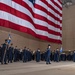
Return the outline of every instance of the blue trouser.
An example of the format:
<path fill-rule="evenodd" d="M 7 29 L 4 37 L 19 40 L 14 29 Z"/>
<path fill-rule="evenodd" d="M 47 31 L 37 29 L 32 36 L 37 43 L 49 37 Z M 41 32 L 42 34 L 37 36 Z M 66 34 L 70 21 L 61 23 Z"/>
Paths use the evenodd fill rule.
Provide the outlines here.
<path fill-rule="evenodd" d="M 27 56 L 24 54 L 23 62 L 27 62 Z"/>
<path fill-rule="evenodd" d="M 3 51 L 1 54 L 1 63 L 3 63 L 4 53 Z"/>
<path fill-rule="evenodd" d="M 13 57 L 11 52 L 9 55 L 9 61 L 12 62 L 12 59 Z"/>
<path fill-rule="evenodd" d="M 5 54 L 4 61 L 5 64 L 7 60 L 7 54 Z"/>
<path fill-rule="evenodd" d="M 39 62 L 40 60 L 40 56 L 36 56 L 36 62 Z"/>
<path fill-rule="evenodd" d="M 46 63 L 48 63 L 49 65 L 50 61 L 50 57 L 49 55 L 46 59 Z"/>
<path fill-rule="evenodd" d="M 17 54 L 14 54 L 14 62 L 18 61 L 17 60 Z"/>
<path fill-rule="evenodd" d="M 73 56 L 73 60 L 75 63 L 75 53 Z"/>
<path fill-rule="evenodd" d="M 4 52 L 2 52 L 1 57 L 1 63 L 6 63 L 7 59 L 7 54 L 4 54 Z"/>

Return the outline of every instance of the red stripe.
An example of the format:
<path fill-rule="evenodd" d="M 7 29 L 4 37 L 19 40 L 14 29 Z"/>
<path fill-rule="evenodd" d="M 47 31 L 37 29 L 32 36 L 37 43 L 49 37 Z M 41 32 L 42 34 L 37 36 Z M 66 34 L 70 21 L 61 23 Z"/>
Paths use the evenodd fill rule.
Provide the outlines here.
<path fill-rule="evenodd" d="M 10 22 L 5 20 L 3 20 L 2 19 L 0 21 L 1 26 L 8 27 L 8 28 L 11 28 L 22 32 L 28 33 L 38 38 L 43 39 L 43 40 L 47 40 L 47 41 L 54 42 L 54 43 L 61 43 L 61 41 L 60 40 L 55 40 L 51 38 L 51 39 L 45 36 L 42 36 L 42 35 L 37 35 L 35 34 L 36 33 L 31 30 L 31 29 L 19 25 L 16 25 L 16 24 Z M 10 10 L 8 10 L 8 11 L 3 8 L 1 5 L 0 7 L 2 7 L 3 10 L 8 12 L 8 11 L 11 11 L 12 13 L 15 13 L 15 16 L 17 15 L 18 17 L 22 18 L 28 21 L 30 21 L 34 25 L 34 23 L 32 20 L 28 15 L 24 14 L 23 13 L 13 9 L 14 10 L 10 9 Z M 23 6 L 26 8 L 29 9 L 29 11 L 31 12 L 32 15 L 34 16 L 34 14 L 31 7 L 28 6 L 28 4 L 26 5 L 26 3 L 21 0 L 12 0 L 15 1 L 17 3 Z M 47 32 L 49 32 L 48 28 L 47 27 L 45 28 L 45 27 L 42 27 L 40 28 L 40 26 L 37 27 L 37 25 L 34 26 L 37 27 L 37 30 L 39 28 L 44 30 L 44 29 L 47 30 Z M 52 32 L 49 33 L 52 33 L 52 34 L 55 33 L 55 35 L 58 35 L 58 33 L 52 31 Z M 15 13 L 16 11 L 19 12 L 18 14 L 17 13 Z M 23 17 L 26 15 L 26 18 Z M 22 13 L 23 15 L 21 15 Z M 45 0 L 42 0 L 45 1 Z M 6 9 L 7 9 L 7 6 Z M 46 22 L 48 22 L 46 21 Z M 11 10 L 12 10 L 12 11 Z M 10 13 L 10 12 L 9 12 Z M 20 14 L 20 15 L 19 14 Z M 60 35 L 60 34 L 59 35 Z"/>
<path fill-rule="evenodd" d="M 62 1 L 60 0 L 58 0 L 61 5 L 62 5 Z"/>
<path fill-rule="evenodd" d="M 21 0 L 12 0 L 15 2 L 19 4 L 28 9 L 29 9 L 29 10 L 33 15 L 34 13 L 31 8 L 31 7 L 28 6 L 27 3 L 26 3 Z M 47 10 L 44 8 L 40 6 L 39 7 L 36 3 L 35 7 L 36 9 L 36 7 L 40 9 L 41 7 L 41 11 L 43 9 L 46 14 Z M 49 13 L 50 17 L 52 15 L 52 17 L 54 17 L 54 19 L 58 20 L 61 24 L 62 22 L 59 18 L 55 17 L 54 16 L 54 15 L 53 14 Z M 59 25 L 57 27 L 54 23 L 53 26 L 55 25 L 57 28 Z M 43 2 L 47 2 L 44 0 L 44 1 L 42 0 Z M 61 27 L 58 28 L 63 29 Z M 41 20 L 41 19 L 40 18 L 40 20 Z M 42 18 L 42 20 L 43 20 L 43 19 Z M 45 20 L 44 19 L 44 21 L 45 21 Z M 47 21 L 46 20 L 46 22 L 47 22 Z"/>
<path fill-rule="evenodd" d="M 56 25 L 56 24 L 50 21 L 46 18 L 45 17 L 40 15 L 41 14 L 38 15 L 37 13 L 34 17 L 38 19 L 42 20 L 46 22 L 48 21 L 50 25 L 54 26 L 55 27 L 60 28 L 61 31 L 62 29 L 63 28 L 59 26 L 61 25 Z M 36 3 L 35 8 L 36 8 L 43 11 L 48 14 L 56 20 L 60 22 L 58 23 L 62 23 L 62 21 L 58 18 L 56 17 L 52 14 L 47 11 L 46 8 L 43 7 L 37 4 Z M 56 13 L 60 14 L 59 13 L 55 8 L 50 5 L 49 6 L 51 9 L 52 7 L 52 11 L 53 9 Z M 43 0 L 41 1 L 43 2 L 47 5 L 48 5 L 47 1 Z M 62 18 L 62 15 L 61 16 Z"/>
<path fill-rule="evenodd" d="M 35 4 L 35 8 L 40 10 L 44 12 L 48 15 L 52 17 L 56 20 L 60 22 L 61 24 L 62 21 L 57 17 L 50 12 L 45 8 L 37 4 Z"/>
<path fill-rule="evenodd" d="M 40 19 L 38 20 L 43 20 L 43 21 L 47 22 L 48 21 L 50 25 L 51 25 L 57 28 L 60 28 L 61 31 L 62 29 L 63 28 L 59 26 L 61 25 L 56 25 L 56 24 L 50 21 L 47 20 L 49 19 L 45 20 L 44 20 L 45 17 L 42 18 L 44 19 L 41 19 L 42 17 L 41 15 L 38 15 L 38 17 L 34 17 L 38 14 L 34 14 L 36 15 L 33 17 Z M 31 7 L 28 6 L 27 3 L 26 3 L 21 0 L 12 0 L 17 3 L 30 10 L 31 13 L 34 13 L 31 8 Z M 58 18 L 56 16 L 55 18 L 53 14 L 49 13 L 50 17 L 52 15 L 53 18 L 57 20 L 61 23 L 63 22 Z M 40 6 L 35 5 L 36 8 L 36 6 L 40 8 L 42 9 L 40 10 L 44 9 L 44 12 L 48 12 L 46 9 Z M 44 0 L 40 0 L 44 2 L 46 1 Z M 39 16 L 41 17 L 39 18 L 38 18 Z M 48 4 L 47 3 L 47 5 L 48 5 Z M 35 25 L 34 24 L 34 26 L 35 26 Z M 36 26 L 36 28 L 37 28 L 37 27 Z"/>
<path fill-rule="evenodd" d="M 35 14 L 34 18 L 35 17 L 37 19 L 42 20 L 49 23 L 49 25 L 51 25 L 55 27 L 60 29 L 61 31 L 62 29 L 63 28 L 59 26 L 61 25 L 56 24 L 53 22 L 49 20 L 43 16 L 39 15 L 40 14 Z"/>
<path fill-rule="evenodd" d="M 62 6 L 61 8 L 54 0 L 50 0 L 61 10 L 62 10 Z"/>
<path fill-rule="evenodd" d="M 56 9 L 56 8 L 51 5 L 45 0 L 41 0 L 44 4 L 49 5 L 47 6 L 53 10 L 53 11 L 57 13 L 61 16 L 63 15 Z M 53 0 L 50 1 L 52 2 Z"/>
<path fill-rule="evenodd" d="M 13 0 L 13 2 L 14 2 L 28 9 L 29 9 L 29 10 L 32 14 L 34 17 L 34 13 L 31 7 L 29 7 L 29 5 L 22 0 Z"/>
<path fill-rule="evenodd" d="M 44 27 L 37 24 L 35 26 L 38 28 L 36 29 L 44 30 L 48 32 L 49 33 L 62 37 L 62 34 L 58 32 L 56 32 L 52 30 L 48 29 L 48 27 Z"/>
<path fill-rule="evenodd" d="M 35 28 L 39 29 L 38 28 L 41 30 L 42 29 L 42 30 L 47 31 L 49 31 L 50 34 L 58 35 L 59 36 L 63 36 L 59 33 L 57 32 L 53 33 L 55 32 L 49 29 L 47 30 L 46 28 L 48 27 L 41 26 L 43 28 L 40 28 L 41 27 L 38 25 L 34 25 L 34 23 L 31 18 L 27 15 L 20 12 L 4 4 L 1 4 L 0 2 L 0 4 L 2 7 L 0 9 L 7 12 L 12 14 L 18 17 L 28 21 L 35 26 Z M 11 10 L 11 11 L 10 12 L 10 10 Z M 16 12 L 16 13 L 15 14 L 15 12 Z M 50 31 L 51 31 L 51 32 L 50 33 Z"/>
<path fill-rule="evenodd" d="M 45 40 L 56 43 L 60 44 L 63 43 L 59 40 L 57 40 L 50 38 L 49 38 L 45 36 L 34 34 L 36 33 L 31 30 L 31 29 L 18 25 L 8 21 L 0 19 L 0 26 L 1 26 L 14 29 L 19 31 L 27 33 L 32 35 L 33 36 L 43 40 Z"/>
<path fill-rule="evenodd" d="M 27 15 L 26 14 L 19 11 L 14 8 L 11 7 L 2 3 L 0 3 L 0 10 L 7 12 L 16 16 L 17 17 L 21 18 L 28 21 L 34 25 L 34 23 L 32 19 Z"/>

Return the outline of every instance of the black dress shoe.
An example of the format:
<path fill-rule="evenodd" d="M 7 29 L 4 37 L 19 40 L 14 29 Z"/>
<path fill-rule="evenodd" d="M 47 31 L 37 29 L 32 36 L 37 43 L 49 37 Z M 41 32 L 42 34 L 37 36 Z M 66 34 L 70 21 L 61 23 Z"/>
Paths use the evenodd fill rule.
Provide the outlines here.
<path fill-rule="evenodd" d="M 6 64 L 7 66 L 7 63 L 3 63 Z"/>
<path fill-rule="evenodd" d="M 49 64 L 51 64 L 50 62 Z"/>
<path fill-rule="evenodd" d="M 3 65 L 3 63 L 0 64 Z"/>
<path fill-rule="evenodd" d="M 47 65 L 49 64 L 47 63 L 46 63 Z"/>

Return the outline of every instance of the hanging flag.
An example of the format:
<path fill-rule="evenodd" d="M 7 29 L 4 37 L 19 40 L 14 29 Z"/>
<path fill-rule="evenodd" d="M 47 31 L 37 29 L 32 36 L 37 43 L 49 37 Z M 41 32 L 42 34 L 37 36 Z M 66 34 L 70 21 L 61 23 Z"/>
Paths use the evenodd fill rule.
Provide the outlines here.
<path fill-rule="evenodd" d="M 63 51 L 62 46 L 60 49 L 60 53 L 64 52 Z"/>
<path fill-rule="evenodd" d="M 8 37 L 8 41 L 7 41 L 9 45 L 11 42 L 11 34 L 9 34 Z"/>
<path fill-rule="evenodd" d="M 61 45 L 62 41 L 62 4 L 60 0 L 0 0 L 0 26 L 4 26 L 5 27 L 10 28 L 26 33 L 33 35 L 33 36 L 43 40 L 47 40 L 47 41 L 55 43 L 60 43 Z"/>

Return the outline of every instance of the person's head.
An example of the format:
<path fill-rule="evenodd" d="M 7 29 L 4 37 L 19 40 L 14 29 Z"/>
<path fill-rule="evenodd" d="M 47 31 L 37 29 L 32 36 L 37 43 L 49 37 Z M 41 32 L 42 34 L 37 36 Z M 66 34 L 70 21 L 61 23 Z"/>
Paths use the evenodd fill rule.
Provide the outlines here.
<path fill-rule="evenodd" d="M 59 51 L 58 47 L 56 50 Z"/>
<path fill-rule="evenodd" d="M 15 46 L 15 50 L 17 47 L 18 46 Z"/>
<path fill-rule="evenodd" d="M 26 46 L 23 48 L 26 49 Z"/>
<path fill-rule="evenodd" d="M 39 50 L 40 50 L 40 48 L 36 49 Z"/>
<path fill-rule="evenodd" d="M 39 53 L 40 52 L 40 48 L 38 48 Z"/>
<path fill-rule="evenodd" d="M 1 46 L 0 47 L 2 47 L 2 43 Z"/>
<path fill-rule="evenodd" d="M 8 40 L 6 39 L 5 39 L 5 40 L 6 45 Z"/>
<path fill-rule="evenodd" d="M 11 43 L 11 46 L 13 46 L 13 43 Z"/>
<path fill-rule="evenodd" d="M 51 48 L 51 46 L 52 45 L 48 44 L 48 48 Z"/>
<path fill-rule="evenodd" d="M 31 49 L 27 48 L 28 51 Z"/>
<path fill-rule="evenodd" d="M 75 54 L 75 49 L 74 52 Z"/>

